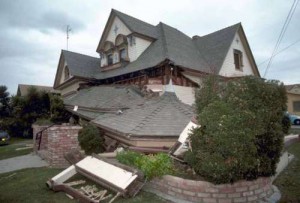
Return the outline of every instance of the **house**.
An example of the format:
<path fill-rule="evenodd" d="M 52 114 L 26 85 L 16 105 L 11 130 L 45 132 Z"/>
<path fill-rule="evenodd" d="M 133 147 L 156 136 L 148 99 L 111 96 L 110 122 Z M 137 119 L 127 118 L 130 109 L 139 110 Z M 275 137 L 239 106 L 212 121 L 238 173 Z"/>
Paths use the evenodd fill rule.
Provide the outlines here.
<path fill-rule="evenodd" d="M 59 92 L 54 90 L 53 87 L 49 86 L 32 85 L 24 84 L 18 84 L 17 95 L 18 96 L 26 96 L 28 94 L 28 90 L 31 88 L 35 88 L 38 91 L 42 91 L 54 93 L 59 93 Z"/>
<path fill-rule="evenodd" d="M 201 86 L 203 78 L 210 74 L 216 74 L 225 80 L 248 75 L 260 76 L 241 23 L 236 24 L 204 36 L 198 36 L 190 37 L 178 30 L 161 22 L 155 26 L 147 23 L 116 10 L 112 9 L 96 50 L 99 55 L 99 58 L 62 50 L 59 61 L 53 89 L 60 91 L 67 109 L 71 112 L 99 127 L 104 132 L 107 145 L 118 142 L 124 145 L 143 147 L 170 147 L 175 143 L 179 135 L 193 117 L 194 89 Z"/>
<path fill-rule="evenodd" d="M 285 86 L 286 88 L 288 102 L 287 103 L 288 111 L 290 114 L 294 114 L 300 116 L 300 84 L 294 84 L 292 85 L 287 85 Z"/>
<path fill-rule="evenodd" d="M 99 58 L 89 56 L 64 50 L 61 53 L 54 84 L 54 89 L 59 90 L 63 96 L 66 96 L 75 93 L 82 87 L 87 85 L 122 84 L 133 84 L 141 86 L 148 85 L 154 85 L 161 89 L 161 86 L 167 84 L 171 77 L 175 85 L 189 87 L 198 87 L 203 77 L 208 74 L 217 74 L 226 78 L 239 77 L 247 75 L 253 75 L 260 76 L 248 42 L 241 23 L 236 24 L 204 36 L 193 36 L 192 38 L 180 31 L 168 25 L 161 22 L 155 26 L 147 23 L 116 10 L 112 9 L 96 50 L 99 54 Z"/>

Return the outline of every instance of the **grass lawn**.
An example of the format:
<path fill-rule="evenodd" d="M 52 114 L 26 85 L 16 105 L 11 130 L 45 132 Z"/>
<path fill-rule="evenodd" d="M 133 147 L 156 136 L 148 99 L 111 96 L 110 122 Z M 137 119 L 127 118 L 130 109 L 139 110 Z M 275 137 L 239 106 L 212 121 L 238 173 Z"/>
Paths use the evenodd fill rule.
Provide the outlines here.
<path fill-rule="evenodd" d="M 18 202 L 39 203 L 41 202 L 46 203 L 66 203 L 77 202 L 70 199 L 62 192 L 58 192 L 56 193 L 48 189 L 45 184 L 46 181 L 59 173 L 62 169 L 56 169 L 44 167 L 43 168 L 25 169 L 13 172 L 5 173 L 0 175 L 0 202 L 9 202 L 20 203 Z M 115 202 L 118 203 L 145 203 L 143 202 L 152 203 L 162 203 L 167 202 L 152 194 L 144 192 L 140 192 L 135 198 L 127 199 L 118 198 Z"/>
<path fill-rule="evenodd" d="M 289 165 L 278 177 L 274 183 L 279 189 L 281 191 L 282 197 L 280 202 L 300 202 L 300 142 L 299 142 L 290 146 L 288 149 L 289 152 L 295 155 L 295 157 L 293 161 Z"/>
<path fill-rule="evenodd" d="M 10 141 L 10 144 L 6 145 L 1 145 L 0 148 L 0 160 L 9 158 L 24 155 L 29 154 L 33 150 L 32 148 L 20 150 L 16 150 L 17 148 L 21 148 L 26 147 L 26 144 L 30 144 L 32 143 L 32 139 L 13 138 L 12 138 Z"/>

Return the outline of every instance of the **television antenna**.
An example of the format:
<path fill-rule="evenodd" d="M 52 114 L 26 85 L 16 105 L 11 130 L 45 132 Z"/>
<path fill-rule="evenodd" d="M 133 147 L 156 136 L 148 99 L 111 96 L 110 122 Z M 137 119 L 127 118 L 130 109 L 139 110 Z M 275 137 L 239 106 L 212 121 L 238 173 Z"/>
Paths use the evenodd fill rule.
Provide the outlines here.
<path fill-rule="evenodd" d="M 67 44 L 67 49 L 68 51 L 68 47 L 69 33 L 71 32 L 71 28 L 68 24 L 66 30 Z"/>

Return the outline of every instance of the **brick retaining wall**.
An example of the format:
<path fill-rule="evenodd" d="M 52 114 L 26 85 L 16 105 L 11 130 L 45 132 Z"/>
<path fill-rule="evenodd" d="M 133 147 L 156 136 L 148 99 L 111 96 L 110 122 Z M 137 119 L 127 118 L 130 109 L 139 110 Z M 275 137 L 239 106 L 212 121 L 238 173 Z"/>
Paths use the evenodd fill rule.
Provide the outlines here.
<path fill-rule="evenodd" d="M 215 185 L 211 183 L 204 181 L 199 181 L 189 180 L 173 176 L 167 175 L 159 179 L 155 179 L 146 184 L 143 189 L 146 191 L 151 192 L 165 199 L 180 203 L 191 202 L 216 203 L 227 203 L 250 202 L 257 202 L 263 199 L 272 195 L 274 191 L 273 190 L 272 183 L 270 178 L 260 178 L 256 180 L 252 181 L 239 181 L 233 184 L 227 184 Z"/>
<path fill-rule="evenodd" d="M 70 165 L 65 159 L 63 155 L 73 149 L 81 150 L 77 139 L 78 135 L 78 131 L 83 128 L 80 126 L 76 126 L 64 124 L 62 125 L 56 125 L 49 128 L 43 132 L 42 140 L 40 150 L 38 150 L 38 141 L 35 140 L 36 133 L 42 129 L 46 128 L 48 126 L 44 126 L 32 125 L 34 134 L 33 138 L 34 140 L 34 151 L 38 154 L 50 164 L 50 166 L 57 167 L 66 167 Z"/>

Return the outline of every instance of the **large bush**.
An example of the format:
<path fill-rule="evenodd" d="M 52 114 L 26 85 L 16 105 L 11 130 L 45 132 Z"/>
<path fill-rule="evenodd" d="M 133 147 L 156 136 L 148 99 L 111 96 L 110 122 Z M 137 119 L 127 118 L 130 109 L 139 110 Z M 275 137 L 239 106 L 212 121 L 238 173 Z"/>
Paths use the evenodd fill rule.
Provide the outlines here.
<path fill-rule="evenodd" d="M 79 144 L 81 148 L 85 151 L 85 153 L 89 155 L 93 153 L 100 153 L 105 151 L 104 144 L 104 140 L 103 133 L 96 127 L 90 124 L 88 124 L 84 126 L 83 127 L 79 132 L 78 137 Z"/>
<path fill-rule="evenodd" d="M 262 79 L 248 76 L 231 81 L 226 84 L 216 80 L 208 79 L 203 88 L 199 90 L 196 95 L 197 114 L 201 127 L 194 130 L 191 136 L 192 144 L 192 150 L 186 153 L 185 159 L 194 169 L 199 174 L 211 181 L 217 183 L 224 183 L 233 182 L 240 179 L 253 179 L 259 176 L 270 176 L 275 174 L 276 164 L 279 160 L 280 155 L 283 145 L 283 135 L 282 122 L 286 108 L 286 98 L 284 86 L 276 81 L 265 81 Z M 217 86 L 222 86 L 227 88 L 212 88 Z M 211 100 L 206 98 L 207 93 Z M 217 84 L 210 82 L 215 80 Z"/>
<path fill-rule="evenodd" d="M 133 166 L 139 169 L 144 173 L 145 177 L 149 180 L 155 177 L 160 177 L 167 174 L 171 174 L 174 172 L 172 159 L 166 154 L 162 153 L 161 153 L 154 155 L 146 155 L 135 152 L 129 151 L 124 151 L 117 154 L 117 160 L 121 163 L 131 166 Z"/>

